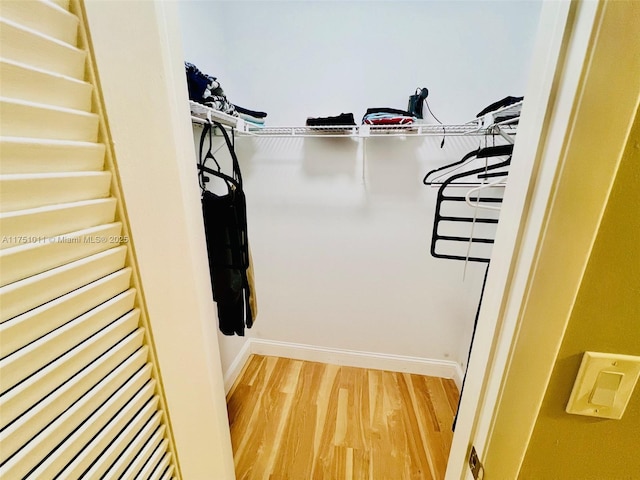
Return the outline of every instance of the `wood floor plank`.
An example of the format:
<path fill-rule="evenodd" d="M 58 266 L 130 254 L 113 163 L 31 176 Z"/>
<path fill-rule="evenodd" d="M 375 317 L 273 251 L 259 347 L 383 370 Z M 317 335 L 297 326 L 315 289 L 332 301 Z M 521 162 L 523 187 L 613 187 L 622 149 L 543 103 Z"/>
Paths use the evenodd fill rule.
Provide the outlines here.
<path fill-rule="evenodd" d="M 404 374 L 403 376 L 408 386 L 407 391 L 409 396 L 409 400 L 416 416 L 416 425 L 423 445 L 429 468 L 429 471 L 432 478 L 441 478 L 437 470 L 437 456 L 431 444 L 433 441 L 433 434 L 430 427 L 434 424 L 430 423 L 431 418 L 424 414 L 429 412 L 428 408 L 425 409 L 424 401 L 419 400 L 416 388 L 419 384 L 414 383 L 414 379 L 412 375 L 408 374 Z"/>
<path fill-rule="evenodd" d="M 328 440 L 329 436 L 333 436 L 334 432 L 330 428 L 325 428 L 326 420 L 329 416 L 328 414 L 333 388 L 336 383 L 335 380 L 340 370 L 338 366 L 334 365 L 325 365 L 324 372 L 316 396 L 317 415 L 314 439 L 314 457 L 309 474 L 309 478 L 321 478 L 321 472 L 315 473 L 319 465 L 318 461 L 321 457 L 320 452 L 321 445 L 324 445 Z"/>
<path fill-rule="evenodd" d="M 238 435 L 241 447 L 234 453 L 234 460 L 238 479 L 261 479 L 270 471 L 269 464 L 273 452 L 274 440 L 277 436 L 282 416 L 287 414 L 283 409 L 287 400 L 287 394 L 280 392 L 294 364 L 283 359 L 274 359 L 268 356 L 265 365 L 265 373 L 271 362 L 274 366 L 270 376 L 266 373 L 261 377 L 266 379 L 261 389 L 253 388 L 252 396 L 256 401 L 253 408 L 252 418 L 244 431 L 240 431 L 231 424 L 232 447 L 234 435 Z"/>
<path fill-rule="evenodd" d="M 336 462 L 335 451 L 335 439 L 338 420 L 338 412 L 340 384 L 339 379 L 340 368 L 338 368 L 331 384 L 326 410 L 324 412 L 324 418 L 319 419 L 321 423 L 322 433 L 318 447 L 317 454 L 312 469 L 313 475 L 313 479 L 321 480 L 325 478 L 331 478 L 331 475 L 335 473 L 331 469 Z"/>
<path fill-rule="evenodd" d="M 340 366 L 271 357 L 252 355 L 227 399 L 237 480 L 438 480 L 443 479 L 452 436 L 451 427 L 458 400 L 458 393 L 454 381 L 417 375 Z"/>
<path fill-rule="evenodd" d="M 303 362 L 301 369 L 299 379 L 292 397 L 291 411 L 284 429 L 281 446 L 276 453 L 276 460 L 273 468 L 274 472 L 290 472 L 289 477 L 294 478 L 307 478 L 309 474 L 309 466 L 313 465 L 315 450 L 315 438 L 317 425 L 318 407 L 315 401 L 316 386 L 320 384 L 325 368 L 322 364 L 310 362 Z"/>
<path fill-rule="evenodd" d="M 399 372 L 394 375 L 398 386 L 403 408 L 401 410 L 406 440 L 409 451 L 409 456 L 411 463 L 411 478 L 419 479 L 426 478 L 432 479 L 433 477 L 427 456 L 427 450 L 424 445 L 419 427 L 419 421 L 413 406 L 411 397 L 405 376 Z"/>
<path fill-rule="evenodd" d="M 455 383 L 452 379 L 442 379 L 442 382 L 445 388 L 445 389 L 451 410 L 454 414 L 457 412 L 460 396 L 458 389 Z"/>
<path fill-rule="evenodd" d="M 377 371 L 372 370 L 368 372 L 369 381 L 376 387 L 370 390 L 370 402 L 373 406 L 372 410 L 370 428 L 370 444 L 371 448 L 370 453 L 371 460 L 370 473 L 370 479 L 373 480 L 380 478 L 385 480 L 394 478 L 394 470 L 397 478 L 397 466 L 394 467 L 394 463 L 403 464 L 398 458 L 399 453 L 397 449 L 393 447 L 389 426 L 388 417 L 392 411 L 389 404 L 388 398 L 385 394 L 383 377 L 389 372 Z"/>
<path fill-rule="evenodd" d="M 424 442 L 428 456 L 431 473 L 434 478 L 443 478 L 448 457 L 448 449 L 446 445 L 446 436 L 443 441 L 443 435 L 441 429 L 441 424 L 437 416 L 427 385 L 427 377 L 416 375 L 411 375 L 411 381 L 414 387 L 413 389 L 416 399 L 416 408 L 419 413 L 421 420 L 420 425 L 424 431 Z"/>
<path fill-rule="evenodd" d="M 288 369 L 286 375 L 283 375 L 279 392 L 281 395 L 285 395 L 283 403 L 282 401 L 278 408 L 279 417 L 276 428 L 274 430 L 274 435 L 266 438 L 271 444 L 279 446 L 283 444 L 285 430 L 292 413 L 292 405 L 294 401 L 295 386 L 297 383 L 303 363 L 302 361 L 284 362 L 279 358 L 278 364 L 287 363 Z M 280 449 L 270 449 L 266 463 L 263 468 L 264 473 L 263 477 L 268 480 L 269 476 L 269 472 L 275 472 L 274 467 L 277 456 Z"/>

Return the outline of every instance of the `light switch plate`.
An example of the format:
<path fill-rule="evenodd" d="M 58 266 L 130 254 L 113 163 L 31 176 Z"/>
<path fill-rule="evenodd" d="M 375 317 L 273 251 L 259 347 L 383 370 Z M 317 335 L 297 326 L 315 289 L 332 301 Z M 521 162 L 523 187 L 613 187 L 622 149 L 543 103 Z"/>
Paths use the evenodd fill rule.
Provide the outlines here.
<path fill-rule="evenodd" d="M 597 352 L 585 352 L 566 409 L 566 413 L 613 419 L 620 419 L 633 393 L 634 388 L 640 375 L 640 356 L 601 353 Z M 616 392 L 612 407 L 591 404 L 593 392 L 600 372 L 607 372 L 618 373 L 623 375 Z"/>

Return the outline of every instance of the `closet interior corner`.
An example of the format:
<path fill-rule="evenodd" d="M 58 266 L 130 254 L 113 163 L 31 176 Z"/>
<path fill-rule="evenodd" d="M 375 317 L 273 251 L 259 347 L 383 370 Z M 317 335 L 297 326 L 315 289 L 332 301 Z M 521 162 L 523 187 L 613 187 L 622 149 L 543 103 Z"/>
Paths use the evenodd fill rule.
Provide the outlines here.
<path fill-rule="evenodd" d="M 353 379 L 392 403 L 406 394 L 419 422 L 427 401 L 435 401 L 444 412 L 438 427 L 449 441 L 438 448 L 448 451 L 458 398 L 463 383 L 490 260 L 501 253 L 492 250 L 509 177 L 523 104 L 526 84 L 541 2 L 437 1 L 324 2 L 320 1 L 181 2 L 180 7 L 185 65 L 197 158 L 186 160 L 196 162 L 201 190 L 213 300 L 217 301 L 220 352 L 231 417 L 251 414 L 237 399 L 256 406 L 271 396 L 263 391 L 247 394 L 259 382 L 269 391 L 282 387 L 294 413 L 298 400 L 316 389 L 325 417 L 313 421 L 314 436 L 329 416 L 347 414 L 342 400 L 321 396 L 347 387 Z M 447 454 L 435 462 L 419 454 L 405 467 L 420 472 L 411 478 L 443 478 Z M 336 445 L 368 452 L 350 461 L 377 468 L 365 446 L 349 443 L 348 432 L 340 438 L 338 422 L 333 426 Z M 231 424 L 234 452 L 243 452 L 247 444 L 236 442 Z M 375 401 L 366 407 L 374 418 Z M 326 453 L 335 462 L 340 453 Z M 292 460 L 298 474 L 304 467 Z M 445 385 L 430 379 L 450 379 Z M 312 460 L 309 468 L 324 468 Z M 424 424 L 415 428 L 424 435 Z"/>

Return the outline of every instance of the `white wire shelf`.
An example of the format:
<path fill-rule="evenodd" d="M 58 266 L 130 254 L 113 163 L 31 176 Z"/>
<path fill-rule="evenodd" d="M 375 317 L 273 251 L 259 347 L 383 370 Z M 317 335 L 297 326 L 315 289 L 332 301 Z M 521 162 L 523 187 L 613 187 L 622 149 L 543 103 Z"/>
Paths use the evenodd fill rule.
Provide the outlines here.
<path fill-rule="evenodd" d="M 341 138 L 397 137 L 416 136 L 442 136 L 481 135 L 501 133 L 511 135 L 515 134 L 516 126 L 506 123 L 501 125 L 487 124 L 486 118 L 476 120 L 463 124 L 429 124 L 417 123 L 398 125 L 359 125 L 347 126 L 343 125 L 323 126 L 256 126 L 238 117 L 230 115 L 190 100 L 190 105 L 193 122 L 202 124 L 215 121 L 225 126 L 236 129 L 236 133 L 259 137 Z M 491 112 L 492 117 L 498 113 L 506 115 L 513 113 L 518 113 L 522 102 Z"/>
<path fill-rule="evenodd" d="M 248 124 L 242 119 L 236 116 L 233 116 L 211 108 L 199 103 L 192 101 L 189 102 L 191 111 L 192 122 L 201 124 L 214 122 L 214 121 L 229 127 L 234 128 L 239 132 L 248 133 L 249 131 Z"/>
<path fill-rule="evenodd" d="M 484 130 L 480 128 L 478 121 L 469 124 L 455 125 L 444 125 L 422 124 L 418 123 L 401 125 L 383 125 L 325 126 L 283 126 L 273 127 L 269 126 L 259 127 L 249 126 L 249 134 L 262 137 L 317 137 L 321 138 L 334 137 L 354 137 L 358 138 L 381 137 L 430 136 L 455 135 L 484 134 Z"/>
<path fill-rule="evenodd" d="M 341 126 L 343 125 L 310 127 L 308 126 L 269 126 L 261 127 L 250 125 L 249 132 L 252 135 L 264 137 L 281 137 L 285 136 L 298 137 L 353 137 L 358 136 L 358 126 Z"/>

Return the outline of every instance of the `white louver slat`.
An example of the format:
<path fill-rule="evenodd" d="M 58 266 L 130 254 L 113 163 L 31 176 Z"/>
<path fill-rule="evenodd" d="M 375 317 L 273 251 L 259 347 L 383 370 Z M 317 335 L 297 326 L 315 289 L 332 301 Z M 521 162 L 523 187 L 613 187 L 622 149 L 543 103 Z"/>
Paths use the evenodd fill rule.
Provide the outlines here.
<path fill-rule="evenodd" d="M 7 320 L 83 286 L 118 270 L 124 267 L 126 251 L 126 246 L 114 248 L 106 251 L 39 274 L 0 288 L 0 317 L 1 321 Z"/>
<path fill-rule="evenodd" d="M 4 444 L 0 454 L 0 460 L 3 464 L 0 468 L 0 476 L 7 475 L 7 478 L 21 478 L 30 470 L 28 462 L 21 462 L 20 459 L 30 456 L 34 457 L 40 455 L 40 459 L 46 457 L 47 449 L 41 447 L 47 443 L 55 445 L 62 441 L 80 425 L 95 409 L 96 405 L 100 405 L 116 393 L 120 385 L 118 381 L 121 374 L 128 378 L 136 372 L 143 364 L 139 357 L 136 362 L 131 358 L 122 364 L 108 376 L 101 380 L 92 390 L 90 395 L 85 395 L 81 401 L 71 405 L 62 416 L 57 417 L 56 421 L 48 425 L 47 429 L 41 432 L 24 447 L 19 444 Z"/>
<path fill-rule="evenodd" d="M 10 21 L 0 19 L 0 41 L 2 45 L 2 57 L 7 60 L 14 61 L 33 66 L 33 67 L 78 79 L 83 79 L 85 72 L 86 52 L 66 43 L 60 41 Z"/>
<path fill-rule="evenodd" d="M 4 2 L 0 14 L 0 73 L 3 82 L 0 103 L 0 447 L 0 478 L 57 479 L 92 478 L 174 478 L 178 475 L 153 354 L 137 288 L 132 287 L 138 277 L 129 250 L 128 226 L 120 202 L 108 150 L 104 143 L 108 137 L 95 91 L 83 33 L 84 24 L 69 9 L 69 0 L 29 0 Z"/>
<path fill-rule="evenodd" d="M 87 338 L 127 312 L 133 307 L 135 291 L 130 290 L 122 294 L 90 311 L 17 351 L 0 361 L 0 366 L 2 373 L 0 380 L 0 389 L 3 394 L 28 376 L 36 372 L 41 366 L 47 364 L 73 347 L 77 338 Z M 34 362 L 36 358 L 38 362 Z"/>
<path fill-rule="evenodd" d="M 145 423 L 141 429 L 137 431 L 130 444 L 124 450 L 119 458 L 113 464 L 101 478 L 107 479 L 116 478 L 127 478 L 122 475 L 130 464 L 135 460 L 136 456 L 142 449 L 150 439 L 161 423 L 160 415 L 156 413 Z"/>
<path fill-rule="evenodd" d="M 85 142 L 74 142 L 43 139 L 0 137 L 0 174 L 22 174 L 74 172 L 97 172 L 103 169 L 105 150 L 104 144 Z"/>
<path fill-rule="evenodd" d="M 126 446 L 122 443 L 112 443 L 104 452 L 100 458 L 86 471 L 85 477 L 90 479 L 103 477 L 110 465 L 114 463 L 123 453 Z M 130 439 L 134 439 L 137 434 L 152 417 L 156 412 L 159 398 L 155 396 L 148 402 L 136 413 L 134 418 L 127 425 L 120 435 L 124 438 Z"/>
<path fill-rule="evenodd" d="M 150 366 L 140 369 L 146 359 L 138 355 L 131 357 L 105 378 L 92 390 L 91 395 L 86 396 L 67 410 L 36 437 L 0 467 L 0 477 L 11 478 L 23 478 L 31 472 L 32 462 L 39 472 L 48 467 L 41 464 L 46 461 L 56 461 L 62 456 L 73 456 L 75 451 L 69 451 L 69 434 L 76 439 L 84 432 L 78 430 L 82 427 L 90 432 L 84 438 L 88 442 L 91 438 L 91 433 L 108 420 L 107 415 L 115 411 L 117 406 L 121 406 L 127 399 L 126 395 L 131 395 L 143 385 L 150 374 Z M 119 383 L 123 378 L 130 379 L 126 384 Z M 52 478 L 48 475 L 40 477 L 36 476 L 31 478 Z M 6 445 L 6 451 L 10 450 L 12 446 Z M 52 451 L 48 445 L 55 445 Z M 5 445 L 1 452 L 5 455 Z M 94 408 L 99 405 L 98 409 Z"/>
<path fill-rule="evenodd" d="M 52 2 L 53 3 L 57 5 L 66 10 L 69 10 L 70 2 L 70 0 L 51 0 Z"/>
<path fill-rule="evenodd" d="M 0 432 L 0 440 L 5 445 L 11 445 L 18 446 L 23 444 L 60 416 L 69 405 L 76 402 L 98 382 L 134 352 L 130 350 L 132 343 L 123 343 L 120 348 L 108 355 L 100 358 L 91 364 L 84 370 L 75 376 L 50 395 L 44 398 L 41 402 L 37 403 L 29 413 L 28 417 L 21 422 L 16 422 L 10 427 Z"/>
<path fill-rule="evenodd" d="M 160 444 L 156 446 L 151 455 L 139 473 L 138 472 L 137 478 L 144 478 L 148 479 L 152 478 L 154 472 L 161 462 L 164 457 L 167 446 L 167 439 L 162 440 Z"/>
<path fill-rule="evenodd" d="M 0 351 L 7 356 L 68 322 L 70 318 L 75 318 L 86 312 L 95 305 L 103 303 L 128 289 L 131 281 L 131 268 L 124 268 L 49 302 L 0 324 Z"/>
<path fill-rule="evenodd" d="M 72 172 L 66 173 L 19 174 L 0 175 L 0 202 L 2 212 L 20 210 L 64 203 L 108 197 L 111 179 L 111 172 Z"/>
<path fill-rule="evenodd" d="M 0 64 L 0 75 L 3 79 L 3 96 L 19 100 L 41 103 L 69 109 L 84 110 L 90 109 L 91 103 L 92 86 L 88 83 L 69 77 L 55 74 L 42 70 L 35 69 L 18 63 L 2 60 Z M 46 84 L 46 88 L 41 87 Z M 17 2 L 9 2 L 12 4 Z"/>
<path fill-rule="evenodd" d="M 77 478 L 92 465 L 93 459 L 101 454 L 109 444 L 112 438 L 120 434 L 147 402 L 151 400 L 155 386 L 154 382 L 149 382 L 140 390 L 135 395 L 119 412 L 102 431 L 87 444 L 82 455 L 78 455 L 56 478 Z"/>
<path fill-rule="evenodd" d="M 139 451 L 139 452 L 122 476 L 122 478 L 140 478 L 139 474 L 150 459 L 153 453 L 161 443 L 164 435 L 165 426 L 161 425 L 155 431 Z"/>
<path fill-rule="evenodd" d="M 43 104 L 27 102 L 22 100 L 11 100 L 4 98 L 0 100 L 0 108 L 4 114 L 0 119 L 0 129 L 4 136 L 32 138 L 42 138 L 64 140 L 93 142 L 97 140 L 98 126 L 98 115 L 77 110 L 58 107 L 53 107 Z"/>
<path fill-rule="evenodd" d="M 58 375 L 65 374 L 67 379 L 72 377 L 97 358 L 123 342 L 139 347 L 142 343 L 142 330 L 127 334 L 131 329 L 131 317 L 125 317 L 115 322 L 94 336 L 88 339 L 40 371 L 35 375 L 17 386 L 12 390 L 3 395 L 2 399 L 3 419 L 6 414 L 7 420 L 14 421 L 26 412 L 25 405 L 33 405 L 60 386 Z"/>
<path fill-rule="evenodd" d="M 77 36 L 79 23 L 78 18 L 67 10 L 54 3 L 43 1 L 8 1 L 3 3 L 2 8 L 2 15 L 5 19 L 16 23 L 24 27 L 29 28 L 68 44 L 75 44 Z"/>
<path fill-rule="evenodd" d="M 150 477 L 153 480 L 160 480 L 165 472 L 168 468 L 170 464 L 171 460 L 171 454 L 167 452 L 155 468 Z"/>
<path fill-rule="evenodd" d="M 121 341 L 114 346 L 114 350 L 109 354 L 97 358 L 83 370 L 70 377 L 69 381 L 62 385 L 48 396 L 35 403 L 28 419 L 22 422 L 13 423 L 21 412 L 19 410 L 7 408 L 2 414 L 2 426 L 3 430 L 0 434 L 0 438 L 9 438 L 12 434 L 16 438 L 20 437 L 28 439 L 53 420 L 70 404 L 76 401 L 104 376 L 131 355 L 139 348 L 141 338 L 137 335 L 126 335 Z M 26 428 L 30 425 L 34 426 L 32 429 Z M 9 401 L 6 406 L 12 407 Z"/>
<path fill-rule="evenodd" d="M 116 414 L 131 403 L 135 403 L 135 395 L 146 385 L 144 395 L 150 396 L 155 387 L 155 381 L 148 380 L 151 374 L 151 366 L 147 364 L 135 374 L 102 404 L 100 408 L 96 411 L 82 424 L 74 432 L 54 454 L 49 456 L 45 461 L 29 478 L 37 479 L 42 478 L 59 478 L 57 474 L 62 468 L 79 455 L 84 454 L 83 450 L 89 446 L 93 438 L 101 432 L 105 430 Z M 136 360 L 140 362 L 147 361 L 143 356 Z"/>
<path fill-rule="evenodd" d="M 175 466 L 171 465 L 169 467 L 162 476 L 161 479 L 164 480 L 169 480 L 174 477 L 173 476 L 174 467 Z"/>
<path fill-rule="evenodd" d="M 0 213 L 0 230 L 3 236 L 3 240 L 0 244 L 0 249 L 7 248 L 20 245 L 25 237 L 38 238 L 50 238 L 91 227 L 112 222 L 115 218 L 116 202 L 114 198 L 82 201 L 48 206 L 7 213 Z"/>
<path fill-rule="evenodd" d="M 110 224 L 97 226 L 67 235 L 49 238 L 45 240 L 27 244 L 0 251 L 0 285 L 2 286 L 28 277 L 44 270 L 48 270 L 91 255 L 106 250 L 114 244 L 121 242 L 111 239 L 119 239 L 121 235 L 122 224 L 118 222 Z"/>

